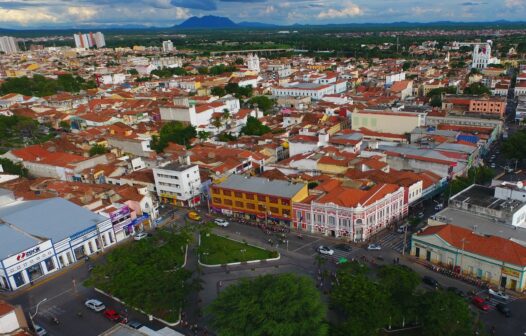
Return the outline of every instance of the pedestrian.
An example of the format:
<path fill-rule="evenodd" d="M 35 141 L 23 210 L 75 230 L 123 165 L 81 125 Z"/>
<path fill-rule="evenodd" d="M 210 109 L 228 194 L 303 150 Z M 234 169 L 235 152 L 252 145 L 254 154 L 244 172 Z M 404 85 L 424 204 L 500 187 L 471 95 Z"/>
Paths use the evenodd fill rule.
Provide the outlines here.
<path fill-rule="evenodd" d="M 397 264 L 399 264 L 399 260 L 400 260 L 398 256 L 396 259 L 397 260 Z"/>

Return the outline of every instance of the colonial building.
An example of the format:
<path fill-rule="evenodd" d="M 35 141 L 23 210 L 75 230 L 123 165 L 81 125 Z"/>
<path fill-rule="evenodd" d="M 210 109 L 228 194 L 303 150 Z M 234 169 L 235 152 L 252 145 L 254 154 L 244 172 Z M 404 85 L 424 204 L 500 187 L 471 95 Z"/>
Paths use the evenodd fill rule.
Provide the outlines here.
<path fill-rule="evenodd" d="M 312 190 L 310 196 L 302 201 L 293 203 L 293 226 L 298 229 L 314 233 L 320 233 L 337 237 L 343 237 L 356 242 L 363 241 L 390 225 L 400 220 L 404 214 L 404 188 L 393 184 L 385 184 L 381 183 L 370 186 L 346 186 L 343 182 L 334 179 L 326 182 Z"/>

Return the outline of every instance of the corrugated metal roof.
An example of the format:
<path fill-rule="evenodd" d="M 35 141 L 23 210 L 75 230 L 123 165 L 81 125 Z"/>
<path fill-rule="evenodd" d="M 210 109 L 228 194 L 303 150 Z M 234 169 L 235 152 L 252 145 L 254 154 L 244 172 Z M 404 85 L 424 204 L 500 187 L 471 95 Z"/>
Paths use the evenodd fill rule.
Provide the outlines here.
<path fill-rule="evenodd" d="M 287 198 L 291 198 L 297 194 L 305 185 L 302 183 L 291 183 L 281 180 L 269 180 L 264 178 L 254 177 L 247 177 L 239 175 L 231 175 L 228 179 L 218 185 L 221 187 L 229 189 L 254 193 L 269 195 Z"/>

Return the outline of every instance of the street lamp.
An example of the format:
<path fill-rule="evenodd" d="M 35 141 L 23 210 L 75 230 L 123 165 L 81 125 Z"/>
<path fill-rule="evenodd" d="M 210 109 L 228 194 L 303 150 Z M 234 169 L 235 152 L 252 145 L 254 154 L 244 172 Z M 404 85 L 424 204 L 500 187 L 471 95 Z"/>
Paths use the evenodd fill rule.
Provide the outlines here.
<path fill-rule="evenodd" d="M 29 313 L 30 320 L 33 328 L 34 331 L 35 329 L 35 325 L 33 319 L 38 313 L 38 309 L 40 305 L 41 304 L 46 301 L 47 301 L 47 298 L 45 298 L 40 301 L 40 302 L 37 303 L 35 313 L 33 314 Z"/>

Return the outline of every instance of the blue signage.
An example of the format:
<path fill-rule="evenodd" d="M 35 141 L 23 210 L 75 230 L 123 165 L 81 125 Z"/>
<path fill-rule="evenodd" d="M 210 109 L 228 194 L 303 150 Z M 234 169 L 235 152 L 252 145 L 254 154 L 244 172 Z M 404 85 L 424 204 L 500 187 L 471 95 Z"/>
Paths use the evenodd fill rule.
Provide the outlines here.
<path fill-rule="evenodd" d="M 141 223 L 149 218 L 148 214 L 144 213 L 140 216 L 135 218 L 128 226 L 133 226 Z"/>

